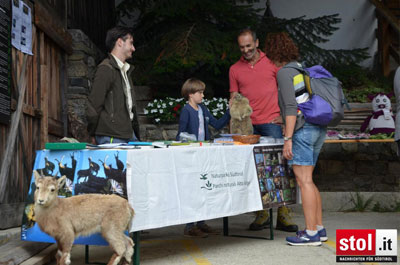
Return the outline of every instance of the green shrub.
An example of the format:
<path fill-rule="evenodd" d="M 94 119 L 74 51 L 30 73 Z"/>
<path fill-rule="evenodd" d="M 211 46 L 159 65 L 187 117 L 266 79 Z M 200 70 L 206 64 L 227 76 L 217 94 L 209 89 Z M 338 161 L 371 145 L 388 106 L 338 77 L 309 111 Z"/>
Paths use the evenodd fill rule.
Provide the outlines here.
<path fill-rule="evenodd" d="M 360 102 L 362 103 L 369 102 L 368 95 L 382 92 L 389 93 L 392 89 L 392 84 L 388 79 L 373 72 L 356 64 L 350 64 L 348 65 L 342 65 L 333 69 L 330 69 L 332 74 L 339 79 L 342 83 L 343 90 L 347 100 L 350 102 Z"/>

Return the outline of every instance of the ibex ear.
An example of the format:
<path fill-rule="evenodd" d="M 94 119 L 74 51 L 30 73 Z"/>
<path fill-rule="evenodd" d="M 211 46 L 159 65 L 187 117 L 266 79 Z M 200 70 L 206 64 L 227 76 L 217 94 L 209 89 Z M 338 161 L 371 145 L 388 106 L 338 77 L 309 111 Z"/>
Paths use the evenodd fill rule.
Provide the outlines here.
<path fill-rule="evenodd" d="M 43 176 L 39 174 L 40 173 L 36 170 L 33 170 L 33 173 L 35 178 L 35 182 L 36 184 L 39 180 L 39 179 L 43 178 Z"/>
<path fill-rule="evenodd" d="M 61 177 L 57 180 L 57 183 L 59 188 L 63 186 L 64 185 L 66 180 L 66 176 L 65 175 Z"/>

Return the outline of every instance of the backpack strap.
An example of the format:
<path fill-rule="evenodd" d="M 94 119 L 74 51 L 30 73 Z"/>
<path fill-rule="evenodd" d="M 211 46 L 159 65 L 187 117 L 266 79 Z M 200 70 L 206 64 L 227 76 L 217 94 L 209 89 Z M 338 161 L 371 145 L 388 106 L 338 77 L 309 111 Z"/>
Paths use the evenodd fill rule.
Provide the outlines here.
<path fill-rule="evenodd" d="M 304 74 L 305 73 L 307 73 L 306 69 L 299 63 L 295 62 L 291 62 L 293 63 L 289 63 L 282 67 L 283 68 L 291 68 L 295 69 Z"/>
<path fill-rule="evenodd" d="M 290 68 L 295 69 L 300 72 L 303 76 L 304 81 L 306 89 L 310 96 L 311 98 L 313 94 L 311 86 L 311 80 L 310 76 L 308 72 L 303 66 L 302 64 L 295 62 L 291 63 L 290 63 L 282 67 L 285 68 Z"/>

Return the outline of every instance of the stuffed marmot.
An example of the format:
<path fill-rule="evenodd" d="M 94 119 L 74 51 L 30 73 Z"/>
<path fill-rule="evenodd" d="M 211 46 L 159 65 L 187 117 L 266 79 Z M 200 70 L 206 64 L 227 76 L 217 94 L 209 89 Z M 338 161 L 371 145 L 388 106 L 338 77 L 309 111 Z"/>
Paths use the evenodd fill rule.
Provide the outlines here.
<path fill-rule="evenodd" d="M 249 104 L 249 100 L 245 97 L 238 93 L 232 98 L 232 104 L 230 110 L 231 119 L 230 126 L 232 134 L 251 135 L 253 134 L 253 128 L 250 116 L 252 113 L 252 109 Z"/>

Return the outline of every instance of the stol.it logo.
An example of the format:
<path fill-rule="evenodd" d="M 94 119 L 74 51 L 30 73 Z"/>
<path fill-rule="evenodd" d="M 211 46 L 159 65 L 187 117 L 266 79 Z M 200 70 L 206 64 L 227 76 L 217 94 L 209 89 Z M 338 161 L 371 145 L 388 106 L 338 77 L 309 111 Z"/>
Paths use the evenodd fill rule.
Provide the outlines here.
<path fill-rule="evenodd" d="M 397 262 L 397 229 L 338 229 L 336 232 L 336 262 Z"/>

